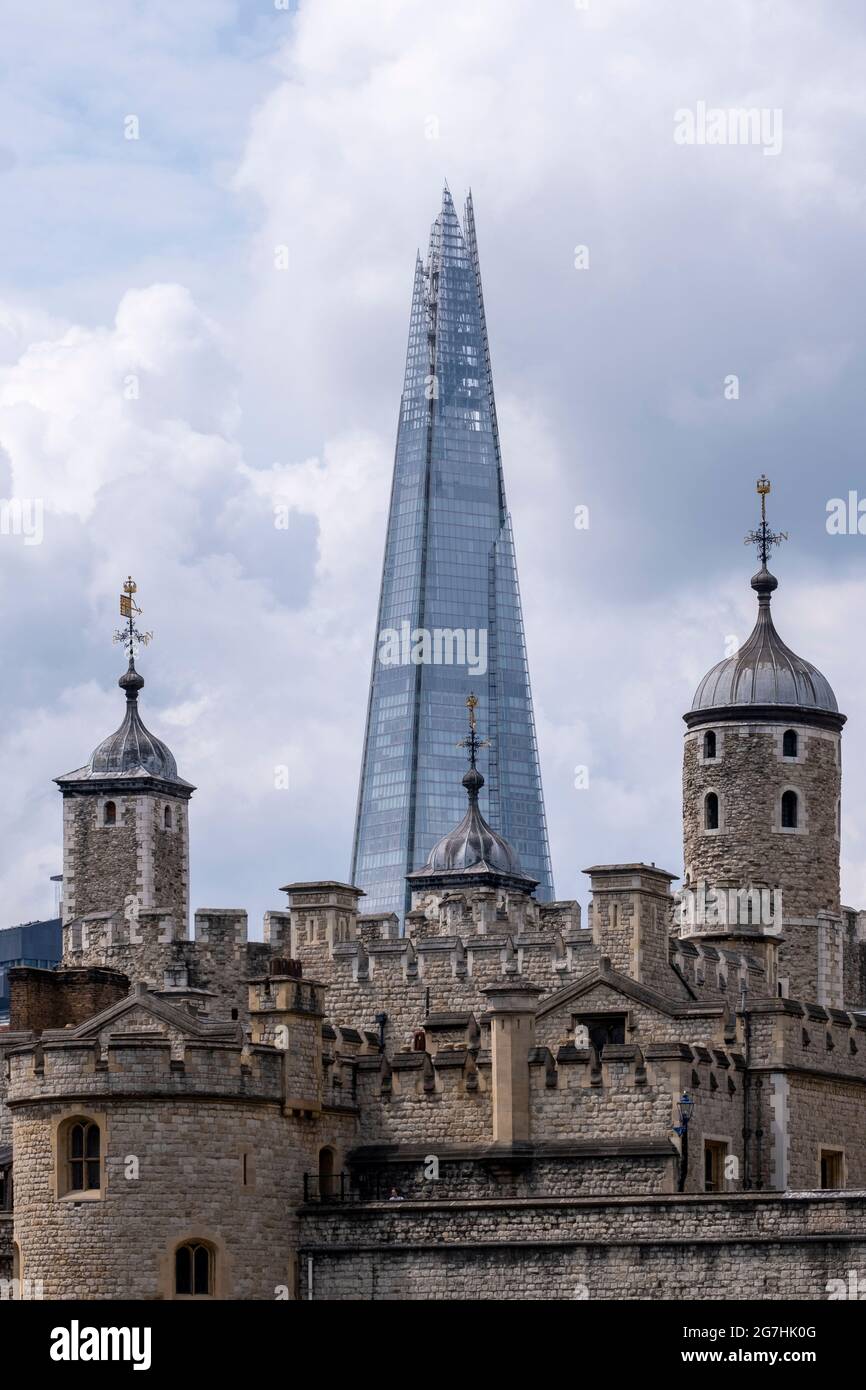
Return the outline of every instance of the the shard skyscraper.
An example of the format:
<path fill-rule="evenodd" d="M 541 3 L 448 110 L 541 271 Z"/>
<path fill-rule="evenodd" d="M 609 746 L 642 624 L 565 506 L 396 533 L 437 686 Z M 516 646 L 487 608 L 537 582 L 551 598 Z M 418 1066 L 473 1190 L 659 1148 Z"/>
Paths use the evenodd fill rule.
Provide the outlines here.
<path fill-rule="evenodd" d="M 447 187 L 432 229 L 427 259 L 416 266 L 352 859 L 351 881 L 367 892 L 363 911 L 404 913 L 408 905 L 404 875 L 423 865 L 433 844 L 463 818 L 467 798 L 462 786 L 467 695 L 478 695 L 478 731 L 489 740 L 480 810 L 519 853 L 525 873 L 539 881 L 538 898 L 551 900 L 553 889 L 540 772 L 511 525 L 507 509 L 471 197 L 467 200 L 462 228 Z"/>

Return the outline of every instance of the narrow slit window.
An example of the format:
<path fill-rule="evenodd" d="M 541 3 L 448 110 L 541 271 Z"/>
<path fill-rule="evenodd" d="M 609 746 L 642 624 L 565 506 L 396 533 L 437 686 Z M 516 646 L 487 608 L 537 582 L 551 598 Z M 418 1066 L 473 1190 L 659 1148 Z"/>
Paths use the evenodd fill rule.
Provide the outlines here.
<path fill-rule="evenodd" d="M 704 822 L 706 830 L 717 830 L 719 827 L 719 799 L 716 793 L 712 792 L 707 794 L 705 799 L 704 814 Z"/>
<path fill-rule="evenodd" d="M 783 793 L 781 804 L 781 828 L 790 829 L 798 828 L 798 797 L 796 792 L 789 790 Z"/>

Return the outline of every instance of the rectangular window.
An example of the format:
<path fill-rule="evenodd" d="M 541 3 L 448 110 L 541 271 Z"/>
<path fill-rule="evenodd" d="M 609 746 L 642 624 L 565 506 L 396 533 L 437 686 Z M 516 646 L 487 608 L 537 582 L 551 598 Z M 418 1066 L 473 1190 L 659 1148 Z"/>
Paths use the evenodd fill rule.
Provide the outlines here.
<path fill-rule="evenodd" d="M 576 1044 L 586 1046 L 593 1045 L 600 1055 L 607 1044 L 619 1045 L 625 1043 L 626 1015 L 599 1015 L 588 1014 L 574 1018 L 575 1037 L 577 1041 L 579 1029 L 581 1041 Z"/>
<path fill-rule="evenodd" d="M 724 1192 L 725 1162 L 728 1147 L 725 1141 L 706 1140 L 704 1150 L 704 1191 L 709 1192 Z"/>
<path fill-rule="evenodd" d="M 821 1188 L 825 1190 L 844 1188 L 844 1156 L 842 1151 L 821 1149 L 820 1159 Z"/>

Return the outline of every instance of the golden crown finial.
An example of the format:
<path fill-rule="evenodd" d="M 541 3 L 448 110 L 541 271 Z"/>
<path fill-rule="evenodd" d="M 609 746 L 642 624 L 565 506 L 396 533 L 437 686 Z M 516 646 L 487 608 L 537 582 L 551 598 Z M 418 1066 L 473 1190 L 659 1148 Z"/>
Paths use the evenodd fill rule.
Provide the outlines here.
<path fill-rule="evenodd" d="M 755 531 L 749 533 L 745 539 L 745 544 L 756 544 L 758 551 L 758 555 L 765 568 L 773 547 L 787 539 L 787 532 L 773 533 L 768 526 L 766 512 L 766 499 L 771 490 L 771 482 L 763 472 L 756 484 L 756 490 L 761 499 L 761 520 L 760 527 Z"/>
<path fill-rule="evenodd" d="M 136 644 L 147 645 L 153 636 L 152 632 L 140 632 L 135 625 L 135 617 L 141 614 L 141 610 L 135 602 L 133 596 L 137 591 L 137 585 L 130 574 L 122 586 L 123 592 L 120 596 L 120 614 L 126 621 L 126 627 L 115 632 L 113 641 L 123 644 L 131 661 L 134 656 Z"/>

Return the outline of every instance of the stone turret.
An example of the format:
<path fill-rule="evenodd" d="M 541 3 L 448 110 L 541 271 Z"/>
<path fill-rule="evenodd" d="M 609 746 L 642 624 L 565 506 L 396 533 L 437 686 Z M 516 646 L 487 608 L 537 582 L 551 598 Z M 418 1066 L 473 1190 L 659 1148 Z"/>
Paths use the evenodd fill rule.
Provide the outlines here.
<path fill-rule="evenodd" d="M 693 892 L 724 889 L 728 900 L 743 902 L 748 919 L 728 924 L 734 932 L 742 928 L 782 931 L 778 976 L 784 993 L 842 1007 L 842 929 L 840 899 L 840 831 L 841 733 L 845 720 L 829 682 L 815 667 L 789 649 L 775 631 L 770 602 L 778 582 L 766 567 L 767 552 L 775 539 L 763 520 L 757 537 L 763 563 L 751 582 L 758 599 L 758 617 L 751 635 L 735 654 L 718 663 L 701 681 L 686 720 L 683 774 L 683 814 L 685 887 Z M 771 910 L 771 921 L 754 920 L 754 904 L 765 901 Z"/>
<path fill-rule="evenodd" d="M 514 848 L 487 823 L 480 811 L 479 794 L 485 780 L 474 762 L 475 746 L 472 742 L 472 763 L 462 779 L 469 803 L 463 819 L 433 847 L 424 866 L 406 877 L 412 896 L 412 909 L 407 924 L 412 935 L 411 918 L 422 909 L 428 917 L 439 909 L 445 934 L 451 930 L 459 898 L 484 931 L 507 900 L 512 907 L 512 915 L 524 920 L 536 910 L 533 895 L 538 882 L 526 875 Z M 474 741 L 474 726 L 470 735 Z"/>
<path fill-rule="evenodd" d="M 613 968 L 646 985 L 667 992 L 678 991 L 678 982 L 670 966 L 670 932 L 673 904 L 669 887 L 675 876 L 653 865 L 632 863 L 594 866 L 584 871 L 590 875 L 593 899 L 592 922 L 593 940 L 602 955 L 608 957 Z"/>
<path fill-rule="evenodd" d="M 186 937 L 188 921 L 188 803 L 195 788 L 179 776 L 175 759 L 166 745 L 147 730 L 139 713 L 138 697 L 144 683 L 130 655 L 128 668 L 118 681 L 127 701 L 121 726 L 99 744 L 83 767 L 55 779 L 63 795 L 64 960 L 70 964 L 71 924 L 95 916 L 117 914 L 134 926 L 144 916 L 158 916 L 161 940 Z M 75 963 L 83 963 L 77 950 Z"/>
<path fill-rule="evenodd" d="M 15 1163 L 15 1237 L 27 1276 L 42 1281 L 48 1299 L 175 1298 L 175 1251 L 190 1238 L 208 1250 L 208 1291 L 216 1298 L 273 1299 L 279 1286 L 291 1282 L 292 1230 L 286 1214 L 300 1198 L 299 1133 L 281 1103 L 294 1086 L 295 1057 L 271 1046 L 247 1043 L 238 1024 L 197 1018 L 185 1007 L 175 1008 L 142 987 L 78 1026 L 46 1031 L 17 1047 L 9 1065 Z M 87 1174 L 74 1179 L 69 1128 L 86 1124 L 92 1139 Z"/>

